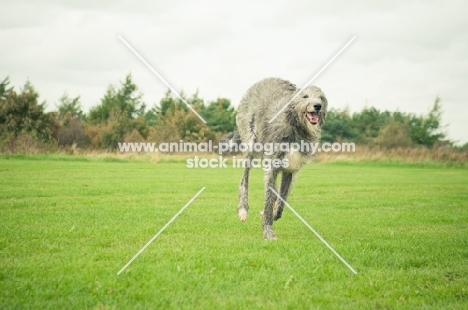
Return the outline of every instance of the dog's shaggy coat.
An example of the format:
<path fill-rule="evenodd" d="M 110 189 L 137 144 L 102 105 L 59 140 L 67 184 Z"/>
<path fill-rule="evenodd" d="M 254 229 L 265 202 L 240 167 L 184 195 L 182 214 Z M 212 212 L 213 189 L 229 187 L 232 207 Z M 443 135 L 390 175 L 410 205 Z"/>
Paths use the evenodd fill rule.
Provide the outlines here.
<path fill-rule="evenodd" d="M 319 87 L 309 86 L 302 91 L 273 122 L 268 123 L 275 115 L 284 106 L 299 92 L 298 88 L 288 81 L 277 78 L 267 78 L 253 85 L 246 93 L 239 106 L 237 117 L 238 134 L 233 134 L 229 138 L 245 143 L 289 143 L 315 143 L 319 141 L 321 129 L 326 117 L 327 105 L 327 99 Z M 263 239 L 276 239 L 273 227 L 273 220 L 278 220 L 282 215 L 284 204 L 269 188 L 270 187 L 276 190 L 276 181 L 278 173 L 281 172 L 282 176 L 279 195 L 286 200 L 291 189 L 291 185 L 297 173 L 304 164 L 308 162 L 313 155 L 311 151 L 304 151 L 288 152 L 276 150 L 272 155 L 259 154 L 249 151 L 244 152 L 244 158 L 250 163 L 254 157 L 260 157 L 271 159 L 288 160 L 288 167 L 265 169 L 264 181 L 265 191 L 265 198 L 263 214 Z M 246 221 L 249 207 L 248 202 L 248 184 L 250 167 L 246 166 L 239 187 L 239 204 L 237 210 L 240 221 Z"/>

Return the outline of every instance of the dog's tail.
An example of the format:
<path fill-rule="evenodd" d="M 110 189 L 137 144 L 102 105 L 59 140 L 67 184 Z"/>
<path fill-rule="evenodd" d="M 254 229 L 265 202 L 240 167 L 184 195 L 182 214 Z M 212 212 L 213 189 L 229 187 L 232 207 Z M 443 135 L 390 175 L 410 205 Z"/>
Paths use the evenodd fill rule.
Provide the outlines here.
<path fill-rule="evenodd" d="M 222 154 L 238 153 L 239 151 L 239 145 L 242 143 L 240 135 L 237 130 L 229 133 L 222 137 L 219 143 L 220 150 Z"/>

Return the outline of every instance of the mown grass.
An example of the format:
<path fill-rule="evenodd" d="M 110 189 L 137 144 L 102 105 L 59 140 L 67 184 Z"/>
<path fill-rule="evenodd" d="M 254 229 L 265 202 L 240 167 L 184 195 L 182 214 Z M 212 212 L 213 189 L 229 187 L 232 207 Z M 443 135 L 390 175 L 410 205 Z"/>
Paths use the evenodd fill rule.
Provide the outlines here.
<path fill-rule="evenodd" d="M 187 169 L 183 162 L 112 161 L 39 155 L 37 156 L 0 156 L 0 308 L 103 309 L 302 309 L 364 309 L 467 308 L 468 301 L 468 169 L 443 167 L 436 165 L 425 167 L 395 163 L 332 163 L 310 164 L 300 174 L 288 202 L 359 272 L 354 276 L 288 209 L 275 225 L 278 241 L 262 241 L 260 210 L 263 198 L 262 171 L 256 168 L 251 176 L 250 217 L 246 223 L 239 223 L 236 216 L 237 186 L 242 172 L 238 169 Z M 116 274 L 156 232 L 203 187 L 207 188 L 121 275 Z"/>

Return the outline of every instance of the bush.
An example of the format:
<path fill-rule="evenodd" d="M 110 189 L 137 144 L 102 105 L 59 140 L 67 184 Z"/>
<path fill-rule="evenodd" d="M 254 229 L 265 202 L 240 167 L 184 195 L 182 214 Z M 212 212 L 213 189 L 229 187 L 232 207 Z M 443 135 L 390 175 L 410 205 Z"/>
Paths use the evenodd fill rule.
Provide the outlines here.
<path fill-rule="evenodd" d="M 379 146 L 387 149 L 392 148 L 403 147 L 407 147 L 411 145 L 411 140 L 409 136 L 410 129 L 407 123 L 397 122 L 399 121 L 392 120 L 381 128 L 378 136 L 375 138 L 374 143 Z"/>
<path fill-rule="evenodd" d="M 75 143 L 76 147 L 83 148 L 86 146 L 86 141 L 85 124 L 79 119 L 70 119 L 67 124 L 60 127 L 58 131 L 58 142 L 59 146 L 71 146 Z"/>

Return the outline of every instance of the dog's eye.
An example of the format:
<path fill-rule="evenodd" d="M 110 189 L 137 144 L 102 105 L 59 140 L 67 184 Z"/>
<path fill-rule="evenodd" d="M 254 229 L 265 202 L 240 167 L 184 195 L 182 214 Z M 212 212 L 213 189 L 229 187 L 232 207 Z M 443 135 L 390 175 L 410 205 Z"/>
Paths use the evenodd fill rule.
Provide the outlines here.
<path fill-rule="evenodd" d="M 309 96 L 308 95 L 304 95 L 303 98 L 309 98 Z"/>

